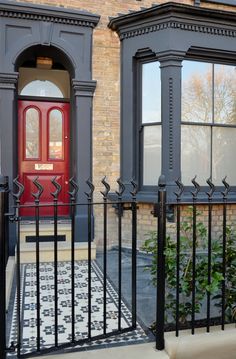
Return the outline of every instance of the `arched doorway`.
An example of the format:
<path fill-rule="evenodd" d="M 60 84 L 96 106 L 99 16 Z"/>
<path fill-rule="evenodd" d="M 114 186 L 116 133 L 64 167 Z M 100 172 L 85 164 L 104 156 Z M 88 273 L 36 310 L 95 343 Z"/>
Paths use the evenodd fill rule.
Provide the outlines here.
<path fill-rule="evenodd" d="M 53 58 L 41 57 L 36 57 L 35 61 L 30 63 L 27 61 L 22 64 L 19 69 L 18 98 L 18 170 L 21 182 L 25 188 L 22 200 L 22 204 L 29 205 L 35 201 L 31 193 L 36 191 L 33 181 L 38 176 L 38 181 L 43 187 L 43 192 L 40 199 L 40 204 L 52 203 L 52 197 L 51 192 L 56 191 L 51 181 L 55 175 L 57 180 L 61 187 L 61 191 L 59 195 L 59 205 L 68 202 L 69 179 L 69 175 L 70 121 L 70 77 L 68 72 L 64 68 L 53 61 Z M 41 216 L 53 216 L 53 208 L 44 206 L 40 209 Z M 29 207 L 22 209 L 21 215 L 29 217 L 34 215 L 34 210 Z M 64 216 L 68 215 L 68 207 L 59 206 L 59 215 Z"/>

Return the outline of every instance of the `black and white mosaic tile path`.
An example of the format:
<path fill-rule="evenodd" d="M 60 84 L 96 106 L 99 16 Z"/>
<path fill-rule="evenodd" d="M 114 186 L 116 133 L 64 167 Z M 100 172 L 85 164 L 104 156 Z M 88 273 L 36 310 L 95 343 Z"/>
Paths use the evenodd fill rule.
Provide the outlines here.
<path fill-rule="evenodd" d="M 36 268 L 35 264 L 24 264 L 21 269 L 22 283 L 21 299 L 22 305 L 22 348 L 21 353 L 25 354 L 36 350 L 36 339 L 37 335 L 36 318 Z M 40 330 L 41 332 L 41 348 L 48 348 L 54 346 L 54 326 L 55 322 L 54 315 L 54 263 L 40 263 L 40 294 L 41 306 L 40 310 L 41 322 Z M 71 262 L 58 262 L 58 344 L 70 342 L 71 338 Z M 86 339 L 88 335 L 88 265 L 87 261 L 77 261 L 75 264 L 75 330 L 76 340 Z M 92 337 L 103 334 L 103 274 L 96 262 L 92 260 Z M 139 324 L 136 330 L 128 333 L 116 335 L 105 339 L 95 340 L 79 346 L 87 349 L 91 347 L 143 342 L 150 340 Z M 118 329 L 118 311 L 117 307 L 118 299 L 118 295 L 111 282 L 107 279 L 107 333 L 111 332 Z M 123 329 L 131 326 L 131 312 L 122 300 L 122 316 L 121 325 Z M 16 344 L 16 326 L 17 322 L 16 313 L 16 297 L 13 312 L 13 317 L 9 342 L 14 341 Z"/>

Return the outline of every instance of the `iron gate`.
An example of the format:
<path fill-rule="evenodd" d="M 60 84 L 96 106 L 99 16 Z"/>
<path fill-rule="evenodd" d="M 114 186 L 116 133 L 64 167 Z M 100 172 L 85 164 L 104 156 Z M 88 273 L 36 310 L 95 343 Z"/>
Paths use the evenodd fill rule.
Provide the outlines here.
<path fill-rule="evenodd" d="M 16 223 L 17 236 L 16 253 L 16 285 L 17 291 L 15 312 L 16 316 L 17 338 L 6 350 L 6 340 L 5 313 L 1 310 L 1 353 L 0 357 L 5 359 L 6 351 L 17 350 L 17 357 L 28 357 L 36 354 L 52 352 L 56 350 L 72 347 L 81 344 L 131 331 L 136 328 L 136 253 L 137 231 L 137 204 L 136 200 L 137 186 L 132 180 L 130 186 L 129 200 L 124 200 L 125 185 L 118 179 L 119 190 L 116 194 L 115 200 L 111 202 L 109 195 L 110 187 L 105 178 L 101 181 L 105 190 L 101 192 L 103 199 L 97 202 L 93 200 L 94 186 L 90 180 L 86 182 L 89 189 L 85 194 L 88 199 L 83 203 L 76 202 L 76 198 L 79 188 L 74 180 L 70 179 L 71 192 L 69 192 L 70 202 L 66 204 L 60 204 L 58 198 L 61 188 L 55 177 L 51 181 L 56 190 L 51 193 L 53 201 L 49 203 L 40 203 L 40 197 L 44 189 L 36 177 L 33 182 L 37 192 L 33 192 L 34 202 L 30 207 L 34 209 L 35 255 L 35 262 L 25 266 L 21 260 L 21 233 L 22 219 L 20 215 L 21 209 L 30 205 L 21 205 L 21 198 L 24 192 L 24 187 L 17 179 L 13 180 L 17 190 L 13 195 L 15 203 L 13 207 L 14 213 L 6 213 L 8 191 L 6 189 L 7 184 L 6 177 L 3 181 L 2 202 L 1 214 L 5 213 L 4 223 L 0 223 L 2 232 L 1 247 L 6 241 L 5 224 L 8 220 Z M 131 322 L 124 321 L 123 309 L 125 305 L 122 298 L 122 216 L 124 208 L 131 211 L 131 241 L 132 245 L 131 278 Z M 109 300 L 108 296 L 110 283 L 107 273 L 108 225 L 108 210 L 111 206 L 115 208 L 117 215 L 117 280 L 116 284 L 117 296 L 115 305 L 114 318 L 108 318 L 108 310 Z M 67 273 L 61 269 L 61 263 L 58 256 L 59 246 L 59 221 L 58 210 L 61 205 L 70 207 L 71 244 L 70 249 L 70 259 L 67 263 Z M 53 259 L 50 263 L 45 265 L 41 260 L 41 234 L 40 230 L 41 222 L 40 209 L 50 205 L 53 209 L 53 216 L 51 220 L 53 228 Z M 87 206 L 87 231 L 88 255 L 86 260 L 77 262 L 75 255 L 76 240 L 75 235 L 75 220 L 76 209 L 82 206 Z M 103 250 L 100 268 L 95 262 L 92 257 L 93 225 L 93 212 L 95 207 L 101 208 L 103 227 L 102 233 Z M 93 281 L 100 280 L 100 296 L 99 300 L 102 305 L 102 323 L 97 330 L 93 315 L 94 310 L 93 301 Z M 31 282 L 31 290 L 30 294 L 31 300 L 28 305 L 34 318 L 24 319 L 22 313 L 22 291 L 25 278 Z M 66 331 L 67 341 L 60 333 L 61 328 L 60 313 L 61 301 L 60 294 L 64 289 L 67 294 L 67 319 L 70 324 Z M 51 332 L 51 345 L 45 344 L 42 329 L 42 309 L 53 314 L 53 324 L 49 318 L 47 327 Z M 84 301 L 83 316 L 87 316 L 85 330 L 79 334 L 76 329 L 81 313 L 76 313 L 76 306 L 80 299 Z M 42 274 L 45 270 L 50 270 L 51 275 L 44 277 L 51 281 L 50 305 L 48 308 L 42 305 L 45 300 L 42 287 L 49 286 L 49 282 L 42 281 Z M 26 324 L 26 319 L 28 328 L 34 328 L 35 332 L 32 336 L 32 350 L 28 352 L 24 350 L 24 328 Z M 5 268 L 0 268 L 1 276 L 1 282 L 5 288 Z M 63 277 L 67 276 L 67 288 L 62 289 L 61 282 Z M 5 296 L 0 296 L 0 307 L 5 308 Z M 83 285 L 83 293 L 75 289 Z M 0 260 L 1 264 L 6 263 Z M 1 256 L 3 253 L 0 248 Z"/>

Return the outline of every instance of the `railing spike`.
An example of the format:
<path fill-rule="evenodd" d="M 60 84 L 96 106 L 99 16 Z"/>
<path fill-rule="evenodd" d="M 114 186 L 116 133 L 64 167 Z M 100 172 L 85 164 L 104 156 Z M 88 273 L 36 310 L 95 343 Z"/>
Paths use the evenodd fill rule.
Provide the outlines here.
<path fill-rule="evenodd" d="M 106 180 L 106 176 L 104 176 L 104 177 L 101 181 L 102 184 L 104 185 L 105 189 L 104 191 L 101 191 L 101 195 L 102 194 L 104 198 L 107 198 L 107 196 L 110 190 L 110 186 Z"/>
<path fill-rule="evenodd" d="M 192 179 L 191 183 L 192 182 L 195 188 L 195 191 L 191 191 L 191 193 L 194 199 L 196 199 L 198 194 L 200 190 L 200 186 L 196 181 L 197 176 L 195 175 L 196 176 Z"/>
<path fill-rule="evenodd" d="M 178 187 L 179 191 L 180 192 L 174 192 L 174 193 L 179 201 L 179 199 L 180 199 L 184 190 L 184 186 L 180 179 L 180 176 L 175 182 Z"/>
<path fill-rule="evenodd" d="M 138 190 L 138 186 L 136 182 L 135 182 L 133 178 L 130 182 L 133 188 L 133 191 L 130 191 L 130 194 L 134 197 L 136 197 Z"/>
<path fill-rule="evenodd" d="M 38 180 L 39 176 L 36 176 L 33 181 L 33 184 L 37 187 L 38 191 L 35 193 L 31 192 L 33 193 L 31 193 L 33 197 L 34 197 L 36 201 L 40 201 L 39 200 L 44 190 L 43 186 L 38 182 Z"/>
<path fill-rule="evenodd" d="M 53 199 L 58 199 L 58 196 L 62 189 L 61 185 L 56 181 L 57 176 L 54 176 L 51 181 L 51 182 L 55 187 L 56 188 L 55 192 L 51 192 L 51 195 L 55 198 Z"/>
<path fill-rule="evenodd" d="M 227 176 L 225 176 L 222 181 L 223 185 L 224 183 L 225 190 L 221 192 L 223 196 L 224 199 L 226 199 L 229 192 L 230 192 L 231 188 L 229 184 L 229 183 L 226 182 L 226 180 Z"/>
<path fill-rule="evenodd" d="M 86 183 L 89 187 L 90 188 L 90 192 L 84 192 L 85 194 L 88 198 L 88 199 L 92 199 L 91 198 L 95 189 L 95 187 L 92 182 L 90 178 L 88 179 L 87 179 Z"/>
<path fill-rule="evenodd" d="M 206 182 L 209 186 L 210 188 L 209 192 L 206 192 L 207 196 L 208 194 L 209 199 L 212 199 L 212 197 L 215 191 L 215 186 L 212 182 L 212 178 L 210 176 L 206 181 Z"/>
<path fill-rule="evenodd" d="M 19 179 L 19 174 L 13 181 L 13 182 L 18 189 L 18 192 L 17 193 L 13 193 L 12 191 L 12 196 L 18 201 L 19 201 L 21 197 L 24 192 L 25 188 L 23 184 L 18 181 Z"/>
<path fill-rule="evenodd" d="M 79 190 L 79 186 L 78 185 L 75 181 L 73 177 L 71 177 L 69 181 L 69 182 L 73 189 L 72 191 L 68 191 L 68 193 L 71 198 L 71 199 L 75 199 L 76 196 Z"/>
<path fill-rule="evenodd" d="M 117 197 L 121 197 L 125 190 L 125 186 L 123 182 L 122 182 L 120 178 L 119 179 L 118 177 L 117 182 L 119 186 L 119 191 L 116 191 L 116 194 L 119 196 Z"/>

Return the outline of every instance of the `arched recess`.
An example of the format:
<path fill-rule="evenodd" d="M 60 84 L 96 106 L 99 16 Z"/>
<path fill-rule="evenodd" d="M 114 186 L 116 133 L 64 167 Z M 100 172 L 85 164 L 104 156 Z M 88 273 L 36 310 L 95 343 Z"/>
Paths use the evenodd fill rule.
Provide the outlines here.
<path fill-rule="evenodd" d="M 70 115 L 71 123 L 72 144 L 70 150 L 71 157 L 70 166 L 70 173 L 80 185 L 81 191 L 78 200 L 84 200 L 82 193 L 87 190 L 85 182 L 87 178 L 92 176 L 91 170 L 92 158 L 91 140 L 92 136 L 92 100 L 97 82 L 92 80 L 92 33 L 99 20 L 99 16 L 74 10 L 9 1 L 4 1 L 4 4 L 0 4 L 0 29 L 5 46 L 0 47 L 0 115 L 1 119 L 0 146 L 0 156 L 1 172 L 9 177 L 10 188 L 13 179 L 17 174 L 17 101 L 18 69 L 23 63 L 35 61 L 36 56 L 49 57 L 69 71 L 71 88 L 70 97 L 71 111 Z M 82 211 L 77 213 L 77 240 L 85 241 L 87 229 L 86 220 L 86 214 Z M 15 240 L 15 226 L 11 224 L 10 233 L 10 251 L 13 252 Z"/>

